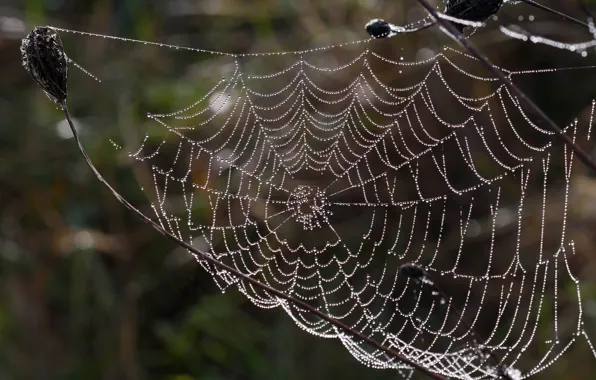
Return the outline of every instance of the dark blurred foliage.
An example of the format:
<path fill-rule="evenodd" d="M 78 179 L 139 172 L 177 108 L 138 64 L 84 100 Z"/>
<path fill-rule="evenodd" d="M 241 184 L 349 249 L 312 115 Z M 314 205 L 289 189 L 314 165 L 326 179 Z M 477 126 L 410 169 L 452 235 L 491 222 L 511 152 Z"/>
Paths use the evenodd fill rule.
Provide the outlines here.
<path fill-rule="evenodd" d="M 19 64 L 19 40 L 35 25 L 49 24 L 95 32 L 232 52 L 290 50 L 365 38 L 363 26 L 371 18 L 382 17 L 400 24 L 424 14 L 410 2 L 380 0 L 329 0 L 321 3 L 310 0 L 217 0 L 127 1 L 105 0 L 4 0 L 0 8 L 0 249 L 0 379 L 327 379 L 396 378 L 396 373 L 369 369 L 355 361 L 339 342 L 316 338 L 300 330 L 283 312 L 257 309 L 235 290 L 221 294 L 206 273 L 195 262 L 148 227 L 138 222 L 97 182 L 83 162 L 55 105 L 34 84 Z M 596 295 L 595 216 L 596 186 L 592 173 L 584 171 L 578 180 L 578 191 L 571 204 L 572 232 L 580 247 L 586 328 L 596 334 L 596 302 L 589 298 Z M 587 104 L 577 100 L 596 96 L 592 82 L 571 85 L 563 79 L 559 82 L 526 83 L 526 87 L 558 122 L 567 123 L 576 113 L 585 118 Z M 490 35 L 476 43 L 507 67 L 528 67 L 577 65 L 578 56 L 541 48 L 541 55 L 522 45 L 515 50 L 497 50 L 498 38 Z M 87 138 L 92 156 L 108 180 L 116 184 L 131 201 L 142 201 L 134 179 L 119 164 L 119 159 L 99 131 Z M 566 356 L 536 378 L 592 379 L 596 370 L 596 362 L 584 343 L 574 346 Z M 182 93 L 202 93 L 170 72 L 150 100 L 166 108 Z M 134 93 L 123 92 L 116 102 L 122 106 L 121 124 L 139 112 Z M 70 102 L 80 115 L 98 100 L 80 86 Z M 431 41 L 411 37 L 412 50 L 451 42 L 437 31 Z M 573 1 L 550 0 L 542 2 L 581 17 Z M 565 24 L 553 23 L 557 34 L 584 35 L 564 29 Z M 581 62 L 595 63 L 594 53 Z M 101 60 L 119 62 L 115 54 Z M 93 144 L 93 139 L 101 139 L 105 144 Z M 122 70 L 139 70 L 122 65 Z"/>

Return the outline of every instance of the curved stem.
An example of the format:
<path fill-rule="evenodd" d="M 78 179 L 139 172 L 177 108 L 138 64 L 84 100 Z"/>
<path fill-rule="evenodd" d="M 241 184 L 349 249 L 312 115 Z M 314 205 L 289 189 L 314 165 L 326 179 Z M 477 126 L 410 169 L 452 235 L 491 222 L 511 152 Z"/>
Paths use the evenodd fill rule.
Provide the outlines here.
<path fill-rule="evenodd" d="M 60 105 L 65 115 L 67 121 L 71 129 L 78 147 L 86 162 L 97 178 L 116 198 L 119 202 L 131 211 L 144 222 L 148 224 L 167 238 L 191 252 L 198 258 L 247 282 L 292 304 L 296 307 L 304 310 L 324 320 L 340 330 L 368 344 L 406 364 L 436 380 L 447 380 L 441 375 L 433 372 L 409 359 L 390 347 L 386 347 L 377 341 L 334 318 L 329 316 L 310 305 L 270 286 L 264 284 L 257 280 L 218 260 L 207 253 L 198 250 L 188 243 L 183 241 L 165 229 L 159 224 L 144 214 L 129 202 L 116 190 L 108 183 L 95 166 L 87 154 L 72 120 L 66 102 L 62 101 Z"/>

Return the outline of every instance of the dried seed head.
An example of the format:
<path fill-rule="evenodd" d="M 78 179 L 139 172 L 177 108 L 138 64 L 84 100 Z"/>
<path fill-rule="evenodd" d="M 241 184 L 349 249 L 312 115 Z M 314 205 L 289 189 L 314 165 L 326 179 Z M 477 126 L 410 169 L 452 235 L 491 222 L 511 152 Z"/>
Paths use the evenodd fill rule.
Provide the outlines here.
<path fill-rule="evenodd" d="M 67 86 L 68 60 L 64 52 L 62 42 L 59 36 L 55 30 L 49 27 L 41 26 L 33 29 L 23 40 L 20 48 L 23 67 L 31 76 L 35 81 L 54 102 L 63 103 L 67 96 Z"/>
<path fill-rule="evenodd" d="M 365 28 L 368 34 L 373 38 L 381 38 L 388 37 L 392 32 L 390 24 L 386 21 L 381 19 L 373 19 L 366 24 Z"/>

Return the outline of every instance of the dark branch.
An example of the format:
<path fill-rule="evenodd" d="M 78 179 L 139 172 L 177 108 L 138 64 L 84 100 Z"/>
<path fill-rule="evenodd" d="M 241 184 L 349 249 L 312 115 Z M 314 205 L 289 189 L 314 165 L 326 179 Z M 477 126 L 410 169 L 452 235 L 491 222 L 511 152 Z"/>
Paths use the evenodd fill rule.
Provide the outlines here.
<path fill-rule="evenodd" d="M 450 22 L 442 18 L 437 10 L 426 0 L 417 0 L 435 19 L 437 23 L 445 29 L 447 33 L 463 46 L 500 80 L 507 86 L 514 95 L 552 131 L 566 144 L 585 165 L 591 169 L 596 171 L 596 163 L 590 156 L 579 144 L 577 144 L 541 109 L 518 87 L 514 84 L 510 78 L 506 75 L 497 67 L 466 38 L 463 33 Z"/>
<path fill-rule="evenodd" d="M 581 26 L 589 29 L 589 25 L 588 24 L 568 15 L 543 5 L 533 0 L 520 0 L 527 4 L 534 7 L 542 10 L 548 12 L 552 13 L 566 20 L 574 23 Z"/>

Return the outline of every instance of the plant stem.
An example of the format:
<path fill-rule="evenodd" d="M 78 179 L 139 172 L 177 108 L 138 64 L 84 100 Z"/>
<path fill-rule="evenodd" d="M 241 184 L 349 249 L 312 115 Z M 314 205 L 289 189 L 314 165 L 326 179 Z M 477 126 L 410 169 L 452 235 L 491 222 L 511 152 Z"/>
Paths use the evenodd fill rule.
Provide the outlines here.
<path fill-rule="evenodd" d="M 555 14 L 560 17 L 566 20 L 574 23 L 581 26 L 589 29 L 589 25 L 588 24 L 568 15 L 551 8 L 545 6 L 533 0 L 520 0 L 527 4 L 534 7 L 542 10 L 548 12 Z"/>

